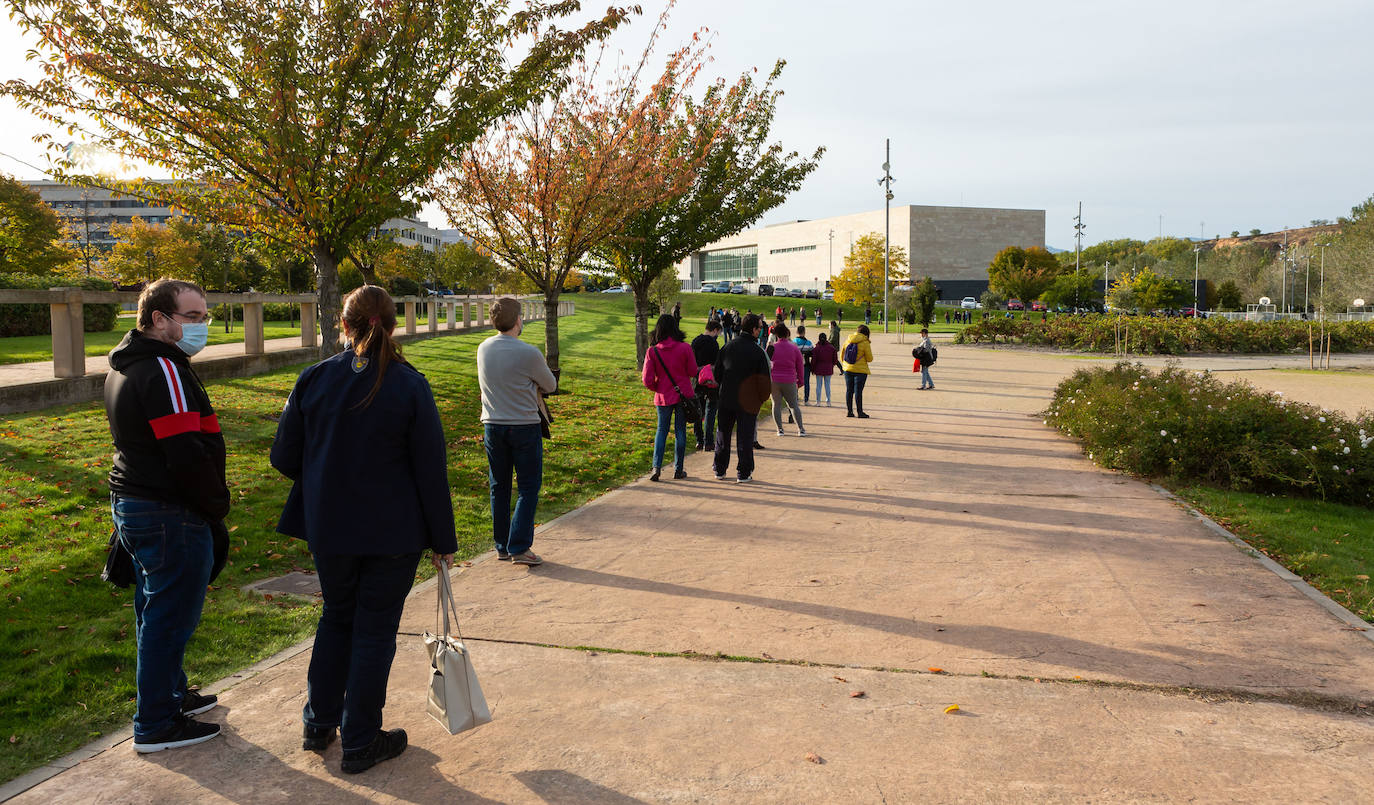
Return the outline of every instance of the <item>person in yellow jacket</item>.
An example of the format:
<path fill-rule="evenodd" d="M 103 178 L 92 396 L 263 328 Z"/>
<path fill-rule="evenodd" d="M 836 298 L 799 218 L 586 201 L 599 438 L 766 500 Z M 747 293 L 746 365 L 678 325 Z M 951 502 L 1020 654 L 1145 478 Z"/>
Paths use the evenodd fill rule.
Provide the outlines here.
<path fill-rule="evenodd" d="M 850 336 L 841 352 L 841 363 L 845 376 L 847 417 L 854 417 L 863 418 L 870 418 L 863 410 L 863 390 L 870 372 L 869 364 L 873 359 L 870 338 L 870 329 L 865 325 L 860 325 L 855 333 Z"/>

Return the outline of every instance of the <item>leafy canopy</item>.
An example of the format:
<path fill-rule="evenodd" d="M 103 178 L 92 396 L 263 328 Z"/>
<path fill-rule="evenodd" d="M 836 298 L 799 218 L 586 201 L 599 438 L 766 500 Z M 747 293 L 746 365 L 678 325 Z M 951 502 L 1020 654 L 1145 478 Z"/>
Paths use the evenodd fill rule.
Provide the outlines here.
<path fill-rule="evenodd" d="M 12 177 L 0 174 L 0 273 L 48 274 L 71 265 L 76 257 L 75 253 L 63 244 L 63 224 L 61 219 L 41 198 L 38 193 Z"/>
<path fill-rule="evenodd" d="M 55 177 L 80 184 L 98 184 L 175 206 L 198 219 L 270 235 L 313 252 L 320 296 L 324 355 L 338 350 L 338 263 L 353 244 L 400 209 L 402 200 L 428 181 L 453 150 L 477 138 L 491 122 L 512 114 L 560 86 L 566 68 L 592 40 L 604 37 L 630 13 L 617 7 L 579 29 L 563 30 L 551 22 L 579 10 L 575 0 L 526 3 L 511 14 L 507 0 L 326 0 L 320 3 L 264 0 L 3 0 L 21 29 L 37 43 L 28 56 L 40 62 L 42 77 L 33 83 L 10 79 L 1 90 L 22 108 L 92 144 L 173 174 L 174 184 L 116 181 L 83 173 L 49 134 Z M 532 40 L 521 62 L 508 63 L 512 42 Z"/>
<path fill-rule="evenodd" d="M 836 302 L 842 304 L 881 304 L 884 296 L 884 239 L 880 233 L 868 233 L 856 239 L 848 255 L 844 257 L 844 268 L 832 282 Z M 888 276 L 891 284 L 902 284 L 907 278 L 908 259 L 904 247 L 891 245 Z"/>

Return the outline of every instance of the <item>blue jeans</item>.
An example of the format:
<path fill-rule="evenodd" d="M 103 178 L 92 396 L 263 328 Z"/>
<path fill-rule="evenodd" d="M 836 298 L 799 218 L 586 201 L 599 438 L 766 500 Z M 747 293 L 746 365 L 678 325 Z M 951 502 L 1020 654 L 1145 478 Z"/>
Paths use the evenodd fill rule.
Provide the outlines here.
<path fill-rule="evenodd" d="M 420 553 L 389 556 L 314 555 L 314 559 L 323 596 L 323 611 L 319 621 L 307 677 L 307 702 L 303 709 L 303 721 L 308 726 L 322 728 L 340 726 L 343 751 L 361 750 L 370 745 L 380 731 L 389 675 L 396 648 L 396 637 L 406 597 L 412 586 Z"/>
<path fill-rule="evenodd" d="M 674 427 L 675 470 L 684 470 L 686 447 L 686 425 L 684 417 L 677 410 L 676 405 L 656 405 L 658 414 L 657 425 L 654 442 L 653 465 L 655 469 L 661 468 L 666 445 L 668 428 L 671 421 Z"/>
<path fill-rule="evenodd" d="M 540 424 L 521 425 L 485 424 L 484 429 L 484 442 L 489 464 L 489 484 L 494 543 L 500 552 L 519 555 L 532 547 L 535 515 L 542 482 L 542 440 Z M 512 471 L 515 476 L 518 494 L 513 518 L 511 512 Z"/>
<path fill-rule="evenodd" d="M 814 375 L 815 381 L 815 396 L 818 404 L 820 404 L 822 388 L 824 388 L 825 394 L 825 400 L 828 406 L 831 401 L 831 375 L 818 375 Z"/>
<path fill-rule="evenodd" d="M 933 388 L 934 386 L 933 381 L 930 376 L 927 365 L 922 362 L 921 369 L 921 384 L 923 388 L 926 387 Z"/>
<path fill-rule="evenodd" d="M 757 415 L 735 409 L 721 408 L 718 415 L 718 425 L 715 444 L 714 469 L 716 475 L 724 476 L 729 466 L 731 454 L 731 441 L 732 433 L 737 435 L 738 458 L 737 471 L 738 477 L 743 478 L 751 477 L 754 470 L 754 444 L 756 433 Z"/>
<path fill-rule="evenodd" d="M 111 494 L 111 506 L 115 528 L 124 547 L 133 556 L 137 663 L 136 673 L 137 707 L 133 725 L 136 738 L 150 738 L 174 726 L 180 719 L 181 703 L 188 683 L 182 666 L 186 647 L 199 622 L 213 563 L 213 541 L 208 523 L 187 508 L 171 503 Z"/>
<path fill-rule="evenodd" d="M 849 413 L 854 413 L 857 406 L 857 413 L 863 413 L 863 390 L 869 374 L 850 371 L 845 373 L 846 389 L 846 406 Z"/>

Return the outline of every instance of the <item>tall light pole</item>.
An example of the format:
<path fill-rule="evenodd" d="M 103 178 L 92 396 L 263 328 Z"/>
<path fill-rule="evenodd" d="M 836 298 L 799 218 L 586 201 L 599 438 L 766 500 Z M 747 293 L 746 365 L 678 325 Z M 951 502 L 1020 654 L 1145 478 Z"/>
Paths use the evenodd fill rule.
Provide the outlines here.
<path fill-rule="evenodd" d="M 1193 312 L 1193 317 L 1196 318 L 1200 307 L 1199 284 L 1200 253 L 1201 249 L 1200 244 L 1195 246 L 1194 250 L 1195 256 L 1195 279 L 1194 283 L 1195 301 Z"/>
<path fill-rule="evenodd" d="M 1325 248 L 1332 245 L 1328 243 L 1320 244 L 1321 254 L 1319 277 L 1319 317 L 1324 321 L 1324 266 Z"/>
<path fill-rule="evenodd" d="M 1304 304 L 1303 313 L 1305 317 L 1308 312 L 1309 308 L 1310 274 L 1310 253 L 1305 258 L 1306 265 L 1304 295 Z"/>
<path fill-rule="evenodd" d="M 883 315 L 884 333 L 889 332 L 888 315 L 888 295 L 890 264 L 890 203 L 894 196 L 891 190 L 891 185 L 894 180 L 890 173 L 890 137 L 886 141 L 885 161 L 882 166 L 884 173 L 884 177 L 878 181 L 879 185 L 885 187 L 885 220 L 884 243 L 884 278 L 883 301 Z"/>
<path fill-rule="evenodd" d="M 1082 202 L 1078 202 L 1078 213 L 1074 218 L 1075 223 L 1074 227 L 1075 233 L 1075 279 L 1079 276 L 1081 257 L 1081 243 L 1085 227 L 1082 222 Z M 1082 307 L 1077 286 L 1075 286 L 1075 308 L 1080 308 Z"/>
<path fill-rule="evenodd" d="M 828 285 L 833 282 L 833 252 L 834 230 L 830 229 L 828 235 L 829 246 L 828 269 Z"/>

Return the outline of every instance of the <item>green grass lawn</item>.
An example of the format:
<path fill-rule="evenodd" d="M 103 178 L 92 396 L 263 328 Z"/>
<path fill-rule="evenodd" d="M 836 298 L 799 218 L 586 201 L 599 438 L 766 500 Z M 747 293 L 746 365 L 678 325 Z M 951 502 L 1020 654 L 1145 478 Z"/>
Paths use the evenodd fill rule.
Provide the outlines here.
<path fill-rule="evenodd" d="M 1374 623 L 1374 591 L 1369 584 L 1374 569 L 1374 516 L 1369 509 L 1308 499 L 1229 491 L 1189 485 L 1172 490 L 1206 514 L 1368 622 Z"/>
<path fill-rule="evenodd" d="M 98 578 L 111 525 L 106 481 L 111 447 L 102 405 L 91 403 L 0 418 L 0 587 L 4 617 L 0 635 L 0 738 L 8 750 L 0 757 L 0 779 L 8 780 L 128 722 L 133 711 L 135 653 L 131 591 L 115 589 Z M 194 684 L 208 684 L 310 635 L 318 614 L 317 605 L 242 593 L 239 588 L 253 581 L 313 566 L 303 543 L 276 534 L 273 529 L 289 486 L 267 463 L 276 420 L 301 366 L 272 373 L 208 384 L 228 442 L 230 484 L 236 503 L 227 521 L 233 533 L 230 563 L 207 597 L 202 623 L 188 650 L 187 670 Z M 650 396 L 640 385 L 635 362 L 630 299 L 577 295 L 577 314 L 561 321 L 564 393 L 552 399 L 556 436 L 547 447 L 539 520 L 546 521 L 648 471 L 654 419 Z M 482 446 L 474 352 L 486 332 L 431 339 L 406 347 L 406 355 L 430 379 L 445 426 L 461 558 L 490 549 L 485 456 Z M 524 339 L 543 348 L 543 324 L 536 321 L 525 329 Z M 282 729 L 297 729 L 297 714 L 285 713 Z"/>

